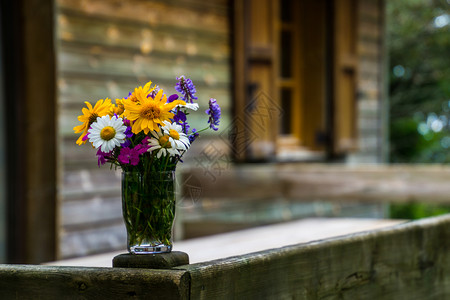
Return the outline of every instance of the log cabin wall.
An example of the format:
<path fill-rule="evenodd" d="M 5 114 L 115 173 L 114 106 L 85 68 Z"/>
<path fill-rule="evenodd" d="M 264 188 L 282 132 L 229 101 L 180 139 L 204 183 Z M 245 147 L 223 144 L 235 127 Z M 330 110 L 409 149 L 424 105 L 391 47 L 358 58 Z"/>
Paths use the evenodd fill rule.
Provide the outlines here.
<path fill-rule="evenodd" d="M 202 127 L 202 115 L 210 97 L 218 98 L 222 107 L 221 132 L 210 135 L 205 134 L 188 154 L 192 156 L 205 154 L 213 140 L 215 148 L 219 144 L 229 150 L 228 145 L 223 145 L 231 125 L 232 90 L 231 86 L 238 83 L 231 79 L 232 60 L 230 32 L 232 1 L 222 0 L 211 0 L 207 2 L 196 0 L 164 1 L 74 0 L 56 0 L 56 23 L 58 78 L 58 116 L 59 178 L 59 258 L 74 257 L 124 248 L 126 236 L 121 214 L 120 191 L 120 172 L 111 170 L 106 166 L 98 168 L 94 150 L 87 145 L 81 147 L 74 144 L 77 138 L 72 129 L 76 124 L 84 101 L 94 103 L 99 99 L 125 97 L 136 85 L 144 85 L 149 79 L 157 83 L 165 90 L 174 92 L 175 77 L 183 74 L 191 78 L 197 87 L 201 109 L 192 115 L 194 127 Z M 383 139 L 382 106 L 382 38 L 383 0 L 360 0 L 356 2 L 356 41 L 357 57 L 355 119 L 357 148 L 347 159 L 353 162 L 380 162 L 382 158 Z M 202 168 L 202 175 L 213 181 L 216 174 L 206 174 Z M 189 158 L 194 167 L 203 167 Z"/>
<path fill-rule="evenodd" d="M 71 257 L 124 248 L 126 237 L 125 228 L 122 222 L 120 195 L 120 172 L 112 170 L 107 166 L 98 167 L 94 149 L 86 145 L 81 147 L 74 144 L 77 138 L 72 129 L 76 124 L 85 100 L 93 104 L 99 99 L 109 98 L 114 99 L 124 97 L 138 85 L 142 85 L 151 80 L 169 93 L 173 92 L 177 76 L 184 75 L 191 78 L 197 87 L 200 106 L 200 110 L 190 115 L 194 127 L 201 128 L 206 125 L 207 116 L 203 113 L 210 97 L 220 100 L 223 118 L 221 126 L 226 126 L 230 104 L 230 58 L 228 8 L 226 0 L 201 1 L 184 0 L 180 1 L 56 0 L 58 81 L 59 143 L 60 180 L 59 189 L 60 201 L 59 231 L 60 258 Z M 201 139 L 204 143 L 215 136 L 206 134 Z"/>
<path fill-rule="evenodd" d="M 385 59 L 384 50 L 384 0 L 360 0 L 357 4 L 357 47 L 358 59 L 357 86 L 356 121 L 357 151 L 351 154 L 348 158 L 349 162 L 364 163 L 378 163 L 388 161 L 385 154 L 388 145 L 387 140 L 387 97 L 384 92 L 384 63 Z"/>

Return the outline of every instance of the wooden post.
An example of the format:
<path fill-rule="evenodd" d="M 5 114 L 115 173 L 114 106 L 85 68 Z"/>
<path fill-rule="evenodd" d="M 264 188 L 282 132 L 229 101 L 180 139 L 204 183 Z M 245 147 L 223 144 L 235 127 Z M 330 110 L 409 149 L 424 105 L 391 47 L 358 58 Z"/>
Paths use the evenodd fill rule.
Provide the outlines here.
<path fill-rule="evenodd" d="M 56 256 L 56 113 L 54 33 L 54 4 L 52 0 L 18 0 L 16 1 L 2 1 L 1 7 L 2 35 L 2 55 L 5 76 L 4 81 L 6 105 L 7 158 L 8 244 L 8 261 L 19 263 L 36 263 L 55 260 Z"/>

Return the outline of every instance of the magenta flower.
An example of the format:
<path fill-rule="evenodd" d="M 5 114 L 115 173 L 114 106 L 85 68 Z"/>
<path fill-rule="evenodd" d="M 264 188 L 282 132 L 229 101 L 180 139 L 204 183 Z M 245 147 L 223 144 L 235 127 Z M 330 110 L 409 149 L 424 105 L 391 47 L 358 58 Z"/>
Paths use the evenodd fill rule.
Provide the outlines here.
<path fill-rule="evenodd" d="M 104 165 L 107 161 L 111 154 L 111 152 L 107 153 L 101 151 L 101 149 L 99 148 L 96 154 L 98 158 L 98 166 Z"/>
<path fill-rule="evenodd" d="M 134 166 L 138 165 L 139 163 L 139 152 L 134 149 L 131 149 L 127 147 L 128 148 L 122 148 L 118 157 L 118 160 L 120 164 L 130 164 Z"/>
<path fill-rule="evenodd" d="M 130 164 L 134 166 L 138 165 L 140 160 L 139 156 L 147 151 L 149 147 L 147 141 L 147 136 L 142 142 L 133 148 L 132 149 L 128 147 L 120 149 L 120 154 L 119 154 L 117 158 L 119 163 L 122 164 Z"/>

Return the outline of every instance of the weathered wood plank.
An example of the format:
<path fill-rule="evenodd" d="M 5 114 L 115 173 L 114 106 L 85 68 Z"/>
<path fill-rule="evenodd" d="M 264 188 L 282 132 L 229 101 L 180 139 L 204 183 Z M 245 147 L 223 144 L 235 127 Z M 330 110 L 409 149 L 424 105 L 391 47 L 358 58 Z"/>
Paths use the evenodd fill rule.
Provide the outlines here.
<path fill-rule="evenodd" d="M 76 257 L 90 255 L 126 248 L 126 230 L 122 220 L 118 218 L 116 224 L 103 224 L 103 226 L 97 224 L 91 228 L 82 230 L 80 229 L 73 231 L 66 231 L 61 227 L 60 240 L 60 257 L 63 258 Z"/>
<path fill-rule="evenodd" d="M 138 24 L 134 24 L 119 22 L 112 19 L 101 19 L 80 15 L 69 14 L 62 12 L 59 16 L 59 36 L 62 42 L 72 42 L 95 46 L 116 47 L 135 51 L 139 51 L 143 54 L 148 54 L 154 51 L 161 53 L 181 54 L 189 56 L 195 56 L 197 55 L 209 57 L 221 60 L 229 56 L 229 47 L 227 43 L 227 35 L 214 33 L 205 28 L 201 31 L 188 31 L 182 27 L 179 28 L 172 26 L 168 28 L 150 26 L 148 23 Z M 214 49 L 214 52 L 209 52 L 208 48 Z"/>
<path fill-rule="evenodd" d="M 360 0 L 359 2 L 358 0 L 360 15 L 366 20 L 376 20 L 380 18 L 383 13 L 379 8 L 380 7 L 379 0 Z"/>
<path fill-rule="evenodd" d="M 176 68 L 173 67 L 173 59 L 169 59 L 154 57 L 150 58 L 144 57 L 133 57 L 129 55 L 114 58 L 105 53 L 105 56 L 94 57 L 88 53 L 75 53 L 67 51 L 59 55 L 59 62 L 63 66 L 59 69 L 63 72 L 84 72 L 90 75 L 104 75 L 109 73 L 132 77 L 143 78 L 155 78 L 164 79 L 164 81 L 175 80 L 176 76 L 186 73 L 195 82 L 206 81 L 213 86 L 217 83 L 223 86 L 228 84 L 228 77 L 229 67 L 227 63 L 213 65 L 202 62 L 203 67 L 199 68 L 197 63 L 188 61 L 178 64 Z"/>
<path fill-rule="evenodd" d="M 188 271 L 191 277 L 191 299 L 228 299 L 232 298 L 253 299 L 367 299 L 445 299 L 450 297 L 450 215 L 437 218 L 432 218 L 397 226 L 387 229 L 338 238 L 291 246 L 176 268 Z M 274 236 L 274 247 L 276 244 L 276 236 Z"/>
<path fill-rule="evenodd" d="M 117 197 L 103 197 L 97 196 L 90 199 L 84 199 L 80 201 L 67 201 L 62 205 L 61 212 L 61 219 L 65 227 L 92 226 L 96 224 L 107 223 L 122 219 L 122 207 L 120 194 L 120 190 L 118 190 Z"/>
<path fill-rule="evenodd" d="M 189 299 L 189 276 L 186 271 L 133 269 L 119 268 L 92 268 L 70 267 L 36 266 L 14 265 L 0 265 L 0 298 L 5 299 L 131 299 Z"/>
<path fill-rule="evenodd" d="M 206 1 L 143 1 L 129 0 L 125 3 L 118 1 L 85 1 L 81 3 L 77 0 L 57 0 L 58 7 L 62 10 L 68 10 L 93 16 L 100 18 L 114 18 L 118 21 L 127 22 L 140 22 L 155 25 L 184 27 L 188 29 L 205 29 L 222 33 L 227 31 L 228 2 L 223 0 Z"/>
<path fill-rule="evenodd" d="M 82 298 L 121 299 L 133 296 L 141 298 L 153 296 L 168 299 L 325 299 L 406 299 L 410 300 L 429 299 L 446 299 L 450 297 L 450 215 L 446 215 L 403 224 L 383 229 L 279 248 L 179 267 L 169 270 L 147 270 L 141 269 L 22 266 L 0 266 L 0 296 L 24 299 L 67 297 Z M 271 240 L 276 248 L 278 235 Z"/>
<path fill-rule="evenodd" d="M 235 166 L 221 172 L 214 182 L 206 181 L 202 182 L 202 197 L 209 198 L 228 198 L 237 200 L 243 197 L 261 199 L 269 198 L 276 199 L 288 199 L 292 201 L 374 201 L 391 202 L 414 201 L 439 202 L 450 203 L 450 170 L 449 166 L 367 165 L 358 166 L 340 165 L 300 164 L 255 165 Z M 202 178 L 206 171 L 201 168 L 191 169 L 189 174 Z"/>

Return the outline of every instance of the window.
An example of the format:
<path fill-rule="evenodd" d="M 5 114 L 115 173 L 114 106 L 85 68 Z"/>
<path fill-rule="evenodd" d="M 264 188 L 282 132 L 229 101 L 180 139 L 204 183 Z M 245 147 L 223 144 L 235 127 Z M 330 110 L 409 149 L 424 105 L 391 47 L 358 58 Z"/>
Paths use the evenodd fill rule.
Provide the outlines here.
<path fill-rule="evenodd" d="M 351 0 L 342 2 L 305 0 L 301 1 L 286 0 L 272 1 L 262 1 L 250 0 L 243 3 L 235 2 L 235 52 L 235 80 L 244 84 L 235 83 L 235 113 L 239 119 L 247 120 L 239 132 L 246 132 L 247 140 L 252 141 L 237 150 L 239 160 L 247 161 L 323 159 L 347 152 L 353 148 L 355 140 L 356 40 L 356 2 Z M 268 107 L 279 109 L 279 113 L 272 113 L 263 108 Z"/>

